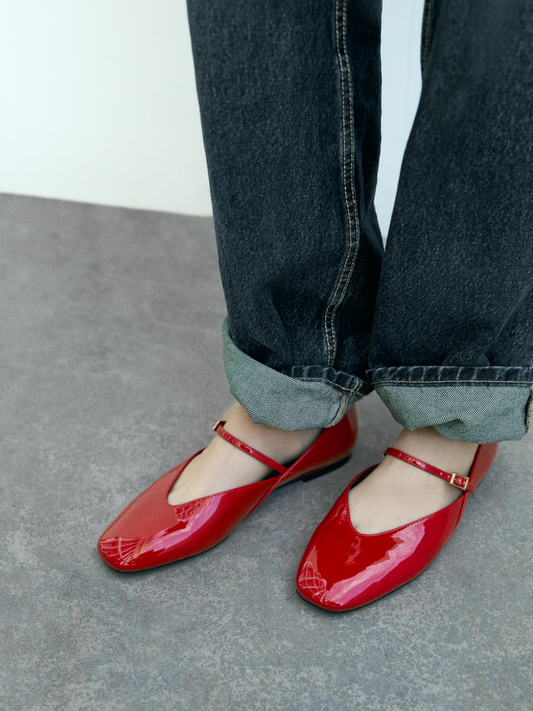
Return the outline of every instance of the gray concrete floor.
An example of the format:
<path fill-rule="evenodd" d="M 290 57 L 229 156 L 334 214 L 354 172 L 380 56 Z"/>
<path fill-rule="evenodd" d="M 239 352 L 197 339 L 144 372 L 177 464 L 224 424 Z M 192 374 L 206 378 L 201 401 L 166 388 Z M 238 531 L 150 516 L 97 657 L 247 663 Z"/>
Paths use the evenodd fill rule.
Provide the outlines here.
<path fill-rule="evenodd" d="M 146 573 L 124 575 L 107 568 L 97 556 L 97 536 L 133 496 L 211 438 L 210 424 L 230 401 L 221 360 L 220 324 L 225 311 L 210 219 L 11 196 L 0 197 L 1 341 L 1 613 L 0 708 L 4 711 L 129 711 L 214 710 L 515 711 L 533 708 L 531 656 L 533 646 L 532 563 L 532 437 L 502 445 L 490 476 L 469 504 L 460 528 L 440 557 L 422 577 L 379 602 L 352 613 L 333 615 L 309 606 L 295 594 L 293 579 L 299 558 L 311 534 L 340 491 L 359 469 L 376 461 L 399 428 L 375 394 L 360 403 L 361 435 L 351 464 L 326 477 L 277 491 L 221 545 L 201 556 Z"/>

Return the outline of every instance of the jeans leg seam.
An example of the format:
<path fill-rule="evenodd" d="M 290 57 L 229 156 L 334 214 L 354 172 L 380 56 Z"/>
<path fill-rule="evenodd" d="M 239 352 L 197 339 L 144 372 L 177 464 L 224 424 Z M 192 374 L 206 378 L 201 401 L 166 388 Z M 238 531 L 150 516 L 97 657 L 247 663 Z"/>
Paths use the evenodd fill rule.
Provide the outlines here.
<path fill-rule="evenodd" d="M 335 416 L 332 421 L 330 426 L 334 426 L 336 424 L 341 420 L 345 413 L 349 395 L 348 393 L 344 394 L 344 395 L 338 410 Z"/>
<path fill-rule="evenodd" d="M 341 87 L 341 104 L 343 147 L 343 182 L 345 202 L 348 220 L 349 243 L 344 262 L 334 293 L 326 308 L 324 316 L 324 324 L 328 355 L 327 364 L 332 365 L 334 361 L 337 347 L 334 324 L 336 312 L 345 295 L 349 280 L 352 274 L 360 240 L 360 228 L 355 195 L 353 170 L 354 166 L 354 151 L 353 100 L 351 82 L 351 73 L 346 44 L 347 12 L 346 5 L 348 0 L 342 0 L 342 14 L 339 13 L 339 0 L 335 1 L 335 23 L 336 45 L 340 71 Z M 350 155 L 348 161 L 346 155 L 347 134 L 346 119 L 345 74 L 347 79 L 349 100 L 348 105 L 350 120 L 349 130 L 350 136 Z M 342 22 L 342 55 L 339 36 L 339 14 Z M 352 234 L 352 222 L 355 222 L 355 243 Z M 348 173 L 350 185 L 350 197 L 348 193 Z M 351 211 L 351 203 L 353 207 L 353 218 Z M 342 284 L 341 294 L 337 297 Z M 329 337 L 331 331 L 332 345 Z"/>
<path fill-rule="evenodd" d="M 329 380 L 329 379 L 318 377 L 296 376 L 291 376 L 295 379 L 300 380 L 311 380 L 323 382 L 330 384 L 340 389 L 347 391 L 348 394 L 358 395 L 363 396 L 359 389 L 359 386 L 355 386 L 351 389 Z"/>
<path fill-rule="evenodd" d="M 427 55 L 429 43 L 430 22 L 433 3 L 433 0 L 426 0 L 425 5 L 424 11 L 423 40 L 421 60 L 421 69 L 422 77 L 425 77 Z"/>
<path fill-rule="evenodd" d="M 533 387 L 532 385 L 530 395 L 526 404 L 526 417 L 525 421 L 526 429 L 526 435 L 529 431 L 533 417 Z"/>

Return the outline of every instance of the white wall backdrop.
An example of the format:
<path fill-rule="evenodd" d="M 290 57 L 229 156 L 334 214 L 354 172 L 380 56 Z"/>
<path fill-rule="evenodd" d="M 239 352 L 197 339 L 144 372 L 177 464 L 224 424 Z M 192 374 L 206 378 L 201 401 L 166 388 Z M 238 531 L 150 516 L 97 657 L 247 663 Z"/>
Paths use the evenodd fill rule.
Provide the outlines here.
<path fill-rule="evenodd" d="M 21 194 L 139 208 L 196 214 L 210 214 L 210 202 L 184 0 L 3 0 L 0 9 L 0 192 Z M 383 41 L 383 143 L 377 201 L 378 212 L 384 232 L 388 228 L 403 150 L 415 112 L 420 89 L 419 50 L 423 0 L 384 0 Z"/>

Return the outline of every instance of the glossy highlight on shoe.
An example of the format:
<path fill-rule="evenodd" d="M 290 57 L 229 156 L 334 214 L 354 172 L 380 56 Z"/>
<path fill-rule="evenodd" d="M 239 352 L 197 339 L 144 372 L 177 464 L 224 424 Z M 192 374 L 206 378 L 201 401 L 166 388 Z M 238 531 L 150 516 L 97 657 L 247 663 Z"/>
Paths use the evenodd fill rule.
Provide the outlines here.
<path fill-rule="evenodd" d="M 177 551 L 184 545 L 190 546 L 193 542 L 189 541 L 191 530 L 199 531 L 202 526 L 202 518 L 206 521 L 210 519 L 217 504 L 216 498 L 205 498 L 183 504 L 176 508 L 174 514 L 175 524 L 148 536 L 142 537 L 128 538 L 119 536 L 106 538 L 102 537 L 99 542 L 99 551 L 104 560 L 113 568 L 125 570 L 129 569 L 133 570 L 142 569 L 164 564 L 172 560 Z"/>

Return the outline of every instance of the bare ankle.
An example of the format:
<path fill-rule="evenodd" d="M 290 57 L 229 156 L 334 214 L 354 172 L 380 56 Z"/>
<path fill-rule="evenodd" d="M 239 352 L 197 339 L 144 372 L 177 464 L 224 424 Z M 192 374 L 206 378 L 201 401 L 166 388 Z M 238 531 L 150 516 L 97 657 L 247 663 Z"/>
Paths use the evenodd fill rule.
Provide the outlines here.
<path fill-rule="evenodd" d="M 462 475 L 466 475 L 472 463 L 479 444 L 450 439 L 443 436 L 434 427 L 425 427 L 410 431 L 404 429 L 394 441 L 394 447 L 447 471 L 452 470 Z"/>
<path fill-rule="evenodd" d="M 431 514 L 452 503 L 461 495 L 461 491 L 443 480 L 393 456 L 387 455 L 369 477 L 353 488 L 349 495 L 351 519 L 354 526 L 360 533 L 376 533 L 397 527 Z M 412 431 L 403 430 L 393 443 L 395 448 L 446 471 L 467 475 L 472 464 L 478 444 L 446 439 L 431 426 Z"/>
<path fill-rule="evenodd" d="M 242 405 L 238 404 L 231 413 L 224 427 L 231 434 L 239 438 L 268 456 L 279 460 L 295 457 L 310 446 L 320 433 L 322 428 L 310 430 L 297 430 L 291 431 L 278 429 L 264 424 L 254 423 L 245 409 Z"/>
<path fill-rule="evenodd" d="M 200 497 L 259 481 L 271 472 L 269 467 L 216 435 L 207 448 L 185 468 L 169 493 L 168 502 L 174 505 Z M 244 408 L 237 402 L 224 416 L 225 422 L 224 429 L 231 434 L 260 452 L 282 464 L 287 464 L 301 455 L 320 433 L 321 429 L 289 432 L 253 422 Z"/>

